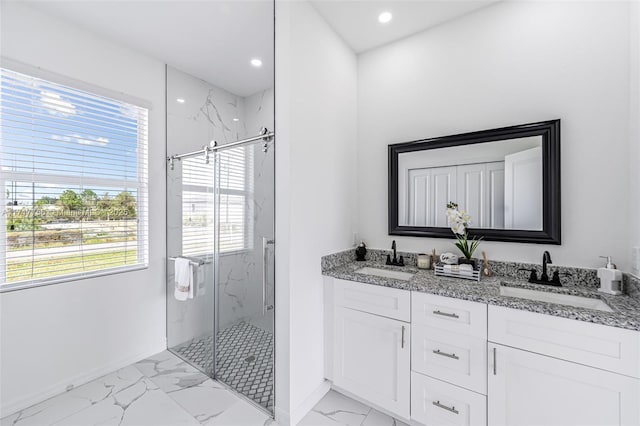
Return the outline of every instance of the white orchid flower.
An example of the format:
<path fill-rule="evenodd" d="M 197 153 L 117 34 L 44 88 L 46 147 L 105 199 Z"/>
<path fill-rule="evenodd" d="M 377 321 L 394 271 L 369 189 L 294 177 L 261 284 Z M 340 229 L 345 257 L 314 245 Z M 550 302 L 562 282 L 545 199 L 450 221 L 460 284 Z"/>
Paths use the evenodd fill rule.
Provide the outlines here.
<path fill-rule="evenodd" d="M 454 209 L 447 209 L 447 216 L 449 219 L 449 220 L 453 221 L 457 220 L 460 216 L 458 211 Z"/>
<path fill-rule="evenodd" d="M 464 235 L 466 230 L 465 225 L 462 223 L 458 222 L 451 226 L 452 231 L 457 234 L 462 235 Z"/>

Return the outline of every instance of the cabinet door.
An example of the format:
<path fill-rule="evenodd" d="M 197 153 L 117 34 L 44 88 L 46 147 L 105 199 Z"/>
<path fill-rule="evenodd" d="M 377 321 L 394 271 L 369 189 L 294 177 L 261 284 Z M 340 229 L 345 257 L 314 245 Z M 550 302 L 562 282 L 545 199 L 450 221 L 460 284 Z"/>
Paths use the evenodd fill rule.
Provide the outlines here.
<path fill-rule="evenodd" d="M 409 418 L 410 398 L 410 325 L 404 322 L 349 309 L 337 307 L 335 312 L 334 335 L 334 385 L 339 387 L 404 418 Z"/>
<path fill-rule="evenodd" d="M 551 425 L 575 426 L 598 425 L 640 425 L 640 380 L 586 366 L 499 345 L 489 343 L 488 408 L 488 424 L 493 425 L 534 425 L 538 426 Z"/>

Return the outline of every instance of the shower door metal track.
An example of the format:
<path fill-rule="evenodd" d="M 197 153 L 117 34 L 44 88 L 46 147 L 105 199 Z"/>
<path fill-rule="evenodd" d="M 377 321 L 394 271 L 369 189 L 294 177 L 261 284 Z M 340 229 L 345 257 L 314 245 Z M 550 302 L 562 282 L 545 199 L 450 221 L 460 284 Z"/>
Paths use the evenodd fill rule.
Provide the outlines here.
<path fill-rule="evenodd" d="M 252 137 L 236 141 L 222 145 L 218 145 L 217 141 L 212 141 L 209 146 L 205 146 L 200 150 L 179 154 L 173 155 L 166 157 L 172 171 L 174 168 L 174 161 L 197 156 L 202 154 L 204 157 L 205 163 L 209 164 L 209 153 L 229 149 L 243 144 L 260 140 L 264 140 L 263 151 L 266 152 L 268 148 L 268 142 L 275 136 L 275 132 L 270 131 L 266 128 L 262 128 L 259 135 Z"/>

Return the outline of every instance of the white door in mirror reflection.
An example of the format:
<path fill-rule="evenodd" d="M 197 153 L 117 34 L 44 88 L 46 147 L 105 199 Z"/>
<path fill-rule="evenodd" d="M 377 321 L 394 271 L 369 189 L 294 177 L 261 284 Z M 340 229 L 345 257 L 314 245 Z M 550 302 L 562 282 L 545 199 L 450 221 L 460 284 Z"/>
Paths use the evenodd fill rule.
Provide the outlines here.
<path fill-rule="evenodd" d="M 534 148 L 505 156 L 505 195 L 504 199 L 505 223 L 505 229 L 525 229 L 538 230 L 542 229 L 542 147 Z"/>
<path fill-rule="evenodd" d="M 506 145 L 505 141 L 486 144 L 480 152 L 479 146 L 472 147 L 477 151 L 462 156 L 460 151 L 444 153 L 440 150 L 423 151 L 410 157 L 401 157 L 400 165 L 399 188 L 407 188 L 399 193 L 399 215 L 402 225 L 430 227 L 449 227 L 446 216 L 446 206 L 449 201 L 457 202 L 461 209 L 469 213 L 472 217 L 471 228 L 542 230 L 542 148 L 540 143 L 533 147 L 523 139 L 518 146 Z"/>
<path fill-rule="evenodd" d="M 413 169 L 408 171 L 409 193 L 407 198 L 409 205 L 407 211 L 407 223 L 416 226 L 448 227 L 446 216 L 446 206 L 449 201 L 455 201 L 473 217 L 472 227 L 493 228 L 504 228 L 504 161 L 470 164 L 456 166 Z"/>
<path fill-rule="evenodd" d="M 442 208 L 438 208 L 445 205 L 451 200 L 456 199 L 456 167 L 435 167 L 431 168 L 413 169 L 408 171 L 409 193 L 407 199 L 409 203 L 407 223 L 417 226 L 436 226 L 447 227 L 447 222 L 446 215 L 442 214 Z"/>

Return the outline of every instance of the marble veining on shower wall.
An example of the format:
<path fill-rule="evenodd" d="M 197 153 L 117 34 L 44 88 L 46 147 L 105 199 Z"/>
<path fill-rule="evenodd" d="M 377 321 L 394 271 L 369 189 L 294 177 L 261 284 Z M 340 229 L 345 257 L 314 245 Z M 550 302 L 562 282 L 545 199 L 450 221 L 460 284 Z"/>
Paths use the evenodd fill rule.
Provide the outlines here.
<path fill-rule="evenodd" d="M 196 151 L 214 140 L 221 145 L 258 134 L 261 127 L 273 128 L 273 90 L 269 89 L 245 98 L 235 95 L 175 69 L 169 67 L 167 73 L 167 155 Z M 251 245 L 248 249 L 233 253 L 224 253 L 219 257 L 218 272 L 220 283 L 217 294 L 220 299 L 218 317 L 222 329 L 240 320 L 259 319 L 262 315 L 262 235 L 273 239 L 273 167 L 274 149 L 264 153 L 260 143 L 247 148 L 247 172 L 253 185 L 253 194 L 245 199 L 245 210 L 249 213 Z M 213 282 L 214 277 L 213 262 L 200 267 L 205 279 L 205 294 L 183 302 L 173 299 L 174 273 L 173 262 L 169 261 L 167 271 L 168 309 L 168 345 L 171 347 L 213 332 L 215 310 Z M 174 161 L 174 170 L 167 169 L 167 234 L 168 256 L 182 256 L 182 224 L 183 204 L 182 161 Z M 269 272 L 268 298 L 273 301 L 273 266 Z M 213 188 L 213 166 L 210 184 Z M 184 103 L 177 102 L 177 98 L 184 99 Z M 207 253 L 207 258 L 212 259 L 212 253 Z M 192 161 L 201 161 L 197 156 Z M 270 249 L 271 262 L 273 256 Z"/>
<path fill-rule="evenodd" d="M 221 330 L 241 320 L 264 326 L 268 321 L 262 321 L 262 285 L 263 263 L 262 238 L 274 239 L 274 161 L 275 149 L 270 149 L 264 152 L 262 143 L 250 145 L 252 164 L 250 172 L 253 185 L 253 195 L 245 200 L 245 207 L 250 213 L 249 220 L 253 221 L 252 228 L 252 248 L 234 255 L 223 255 L 220 258 L 219 318 Z M 241 119 L 245 133 L 243 137 L 249 137 L 257 135 L 262 127 L 273 130 L 273 89 L 268 89 L 243 99 L 243 106 L 244 115 Z M 267 302 L 273 305 L 274 269 L 273 246 L 269 245 L 268 250 L 267 287 Z"/>
<path fill-rule="evenodd" d="M 243 116 L 244 104 L 241 98 L 173 68 L 167 68 L 167 155 L 196 151 L 214 140 L 220 143 L 230 142 L 244 136 L 244 130 L 240 122 L 232 119 Z M 200 272 L 204 274 L 205 286 L 205 294 L 196 294 L 194 298 L 184 302 L 178 301 L 173 297 L 174 275 L 174 263 L 168 260 L 167 277 L 167 331 L 169 347 L 188 341 L 195 337 L 213 332 L 215 311 L 214 307 L 213 264 L 209 263 L 200 268 Z M 183 185 L 182 179 L 183 161 L 175 161 L 173 170 L 167 167 L 167 257 L 183 255 L 182 243 Z M 204 161 L 204 157 L 194 157 L 191 161 Z M 213 172 L 209 184 L 213 190 Z M 212 258 L 213 253 L 206 253 L 207 257 Z M 182 103 L 176 99 L 184 99 Z M 210 202 L 213 203 L 213 193 Z"/>

